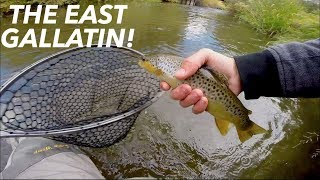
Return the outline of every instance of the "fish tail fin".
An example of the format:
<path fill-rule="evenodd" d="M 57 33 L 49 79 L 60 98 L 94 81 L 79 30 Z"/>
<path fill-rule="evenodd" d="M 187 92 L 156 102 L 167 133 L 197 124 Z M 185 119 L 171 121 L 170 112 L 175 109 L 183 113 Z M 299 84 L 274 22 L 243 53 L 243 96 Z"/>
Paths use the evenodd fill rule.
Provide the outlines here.
<path fill-rule="evenodd" d="M 229 127 L 230 123 L 228 121 L 222 120 L 215 118 L 215 120 L 217 127 L 222 135 L 225 136 L 229 130 Z"/>
<path fill-rule="evenodd" d="M 245 130 L 244 131 L 239 129 L 238 127 L 236 128 L 237 130 L 238 135 L 241 142 L 244 142 L 249 139 L 254 135 L 257 134 L 265 133 L 268 131 L 266 130 L 253 122 L 252 122 L 253 124 L 249 129 Z"/>

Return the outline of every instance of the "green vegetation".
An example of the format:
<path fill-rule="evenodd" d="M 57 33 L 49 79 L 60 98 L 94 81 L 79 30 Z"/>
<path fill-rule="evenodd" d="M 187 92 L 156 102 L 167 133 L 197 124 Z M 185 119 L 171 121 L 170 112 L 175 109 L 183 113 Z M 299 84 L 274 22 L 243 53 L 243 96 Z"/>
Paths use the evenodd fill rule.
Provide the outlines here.
<path fill-rule="evenodd" d="M 10 8 L 9 10 L 10 5 L 19 5 L 21 4 L 26 5 L 30 5 L 47 4 L 53 4 L 57 5 L 62 6 L 70 4 L 75 4 L 79 3 L 80 0 L 0 0 L 0 14 L 10 14 Z"/>
<path fill-rule="evenodd" d="M 290 25 L 293 18 L 300 10 L 301 6 L 299 6 L 297 0 L 269 0 L 265 1 L 261 0 L 250 0 L 242 2 L 238 0 L 233 7 L 238 8 L 233 10 L 240 19 L 245 21 L 249 23 L 256 29 L 261 32 L 266 33 L 272 35 L 286 31 Z"/>
<path fill-rule="evenodd" d="M 225 3 L 224 3 L 220 0 L 201 0 L 200 3 L 201 6 L 209 7 L 214 8 L 220 9 L 224 9 L 226 8 Z"/>
<path fill-rule="evenodd" d="M 232 0 L 234 1 L 229 0 L 227 3 L 228 10 L 241 20 L 246 22 L 250 24 L 253 28 L 260 32 L 264 33 L 271 37 L 275 38 L 277 42 L 298 41 L 302 41 L 319 37 L 320 36 L 319 21 L 319 9 L 313 9 L 312 11 L 308 11 L 307 7 L 301 1 L 297 0 L 239 0 Z"/>

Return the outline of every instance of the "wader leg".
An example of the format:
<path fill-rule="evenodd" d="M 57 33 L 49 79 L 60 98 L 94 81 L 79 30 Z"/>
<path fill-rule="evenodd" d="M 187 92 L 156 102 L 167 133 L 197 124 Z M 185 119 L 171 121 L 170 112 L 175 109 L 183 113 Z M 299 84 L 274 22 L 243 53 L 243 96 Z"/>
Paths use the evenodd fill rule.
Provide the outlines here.
<path fill-rule="evenodd" d="M 105 179 L 93 163 L 77 146 L 63 143 L 48 139 L 35 137 L 33 138 L 26 138 L 22 139 L 20 138 L 17 144 L 11 146 L 16 148 L 12 152 L 5 168 L 0 175 L 0 179 L 58 179 Z"/>

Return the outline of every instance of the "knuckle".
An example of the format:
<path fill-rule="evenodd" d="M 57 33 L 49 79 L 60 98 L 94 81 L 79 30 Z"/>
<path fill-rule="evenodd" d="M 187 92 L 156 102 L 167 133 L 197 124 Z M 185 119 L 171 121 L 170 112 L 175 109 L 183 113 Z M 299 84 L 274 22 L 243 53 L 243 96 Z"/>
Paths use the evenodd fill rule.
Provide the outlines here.
<path fill-rule="evenodd" d="M 194 107 L 192 110 L 193 113 L 196 114 L 200 114 L 201 112 L 201 111 Z"/>
<path fill-rule="evenodd" d="M 175 89 L 171 91 L 170 95 L 172 99 L 177 100 L 178 100 L 178 93 L 176 89 Z"/>
<path fill-rule="evenodd" d="M 208 99 L 206 97 L 202 97 L 201 100 L 203 103 L 203 104 L 207 106 L 208 104 Z"/>
<path fill-rule="evenodd" d="M 198 65 L 193 61 L 195 61 L 194 59 L 186 58 L 183 62 L 182 67 L 183 67 L 189 71 L 192 70 L 197 70 L 199 68 Z"/>
<path fill-rule="evenodd" d="M 183 84 L 181 85 L 176 88 L 172 90 L 170 94 L 172 99 L 177 100 L 181 100 L 185 98 L 191 91 L 192 90 L 190 86 L 185 84 Z"/>
<path fill-rule="evenodd" d="M 164 82 L 161 82 L 160 84 L 160 88 L 163 90 L 167 91 L 168 89 L 168 88 Z"/>
<path fill-rule="evenodd" d="M 199 89 L 194 89 L 192 92 L 194 97 L 198 99 L 199 101 L 202 96 L 203 98 L 203 92 Z"/>
<path fill-rule="evenodd" d="M 197 104 L 195 104 L 192 109 L 192 112 L 195 114 L 199 114 L 200 112 L 199 107 L 197 107 Z"/>
<path fill-rule="evenodd" d="M 190 86 L 186 84 L 182 84 L 176 88 L 181 88 L 186 89 Z"/>
<path fill-rule="evenodd" d="M 175 94 L 171 94 L 171 98 L 174 100 L 180 100 L 181 98 Z"/>
<path fill-rule="evenodd" d="M 180 105 L 184 107 L 188 107 L 196 103 L 198 100 L 194 98 L 190 93 L 185 99 L 180 102 Z"/>
<path fill-rule="evenodd" d="M 183 84 L 178 87 L 180 91 L 181 91 L 185 94 L 189 94 L 192 90 L 191 86 L 190 86 L 186 84 Z"/>
<path fill-rule="evenodd" d="M 189 57 L 185 59 L 184 58 L 183 65 L 188 66 L 190 66 L 194 65 L 194 64 L 191 58 Z"/>
<path fill-rule="evenodd" d="M 179 105 L 180 103 L 180 107 L 181 106 L 184 108 L 186 108 L 190 106 L 184 101 L 180 101 Z"/>
<path fill-rule="evenodd" d="M 192 110 L 194 114 L 199 114 L 205 111 L 207 107 L 208 103 L 208 101 L 206 97 L 202 97 L 194 106 Z"/>

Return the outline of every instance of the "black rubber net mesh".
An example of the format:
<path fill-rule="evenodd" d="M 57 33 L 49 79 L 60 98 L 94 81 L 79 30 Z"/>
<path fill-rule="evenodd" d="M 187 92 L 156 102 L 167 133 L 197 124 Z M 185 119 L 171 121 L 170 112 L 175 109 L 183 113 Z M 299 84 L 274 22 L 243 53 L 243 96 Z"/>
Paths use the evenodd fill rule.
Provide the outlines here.
<path fill-rule="evenodd" d="M 126 49 L 111 47 L 89 47 L 87 48 L 78 48 L 57 54 L 27 68 L 1 90 L 1 131 L 12 133 L 17 131 L 26 133 L 39 131 L 43 132 L 71 127 L 72 128 L 77 127 L 81 128 L 86 125 L 99 122 L 113 117 L 117 117 L 126 112 L 134 111 L 156 97 L 159 92 L 159 82 L 156 78 L 140 68 L 137 64 L 142 55 L 137 52 Z M 85 146 L 96 147 L 102 147 L 110 145 L 125 137 L 138 116 L 140 111 L 138 111 L 117 121 L 107 124 L 88 129 L 82 129 L 76 132 L 47 136 L 50 138 L 64 142 Z"/>

